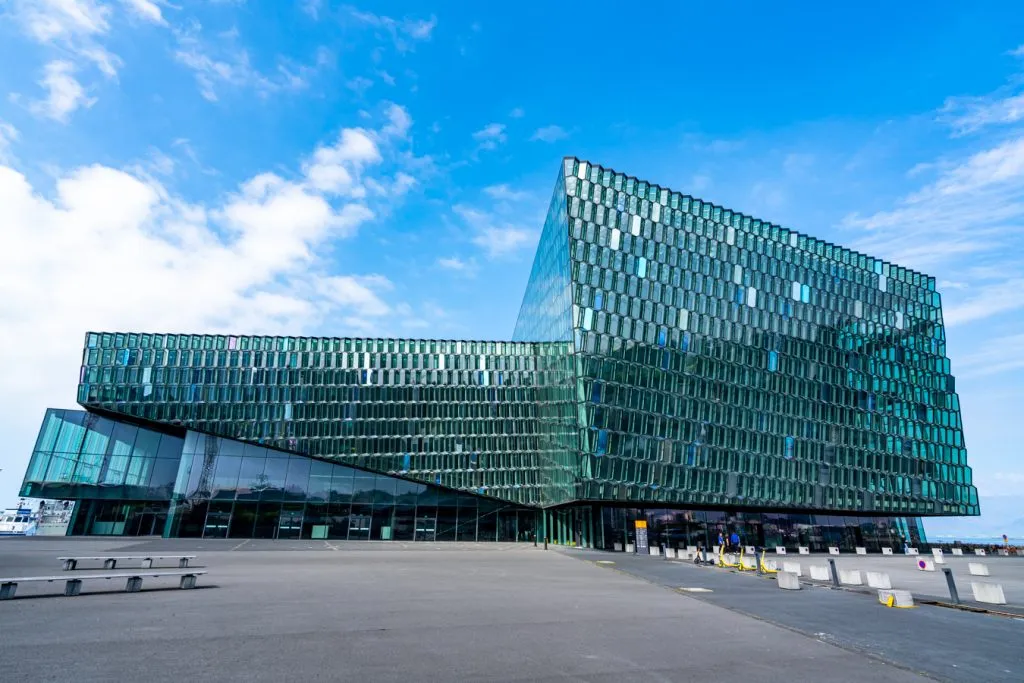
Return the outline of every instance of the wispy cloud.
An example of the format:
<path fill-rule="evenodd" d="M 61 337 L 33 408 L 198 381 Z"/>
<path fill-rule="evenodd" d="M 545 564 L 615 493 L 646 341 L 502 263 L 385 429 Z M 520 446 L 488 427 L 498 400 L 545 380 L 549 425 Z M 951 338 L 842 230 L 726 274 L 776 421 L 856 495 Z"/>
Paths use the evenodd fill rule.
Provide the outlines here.
<path fill-rule="evenodd" d="M 29 106 L 32 112 L 65 124 L 73 112 L 80 108 L 89 108 L 96 102 L 95 98 L 89 96 L 85 89 L 75 77 L 76 67 L 71 61 L 56 60 L 47 64 L 39 84 L 47 93 L 45 99 L 33 101 Z"/>
<path fill-rule="evenodd" d="M 528 192 L 514 190 L 507 183 L 484 187 L 483 192 L 493 199 L 508 201 L 517 201 L 522 200 L 530 196 Z"/>
<path fill-rule="evenodd" d="M 539 141 L 551 143 L 568 137 L 568 132 L 558 125 L 551 125 L 539 128 L 533 133 L 530 139 L 533 141 Z"/>
<path fill-rule="evenodd" d="M 4 121 L 0 120 L 0 164 L 9 163 L 13 156 L 10 151 L 11 144 L 18 139 L 18 131 L 14 126 Z"/>
<path fill-rule="evenodd" d="M 525 110 L 521 107 L 515 107 L 509 114 L 509 118 L 521 118 L 525 116 Z"/>
<path fill-rule="evenodd" d="M 259 96 L 266 97 L 275 92 L 302 90 L 308 86 L 309 80 L 316 71 L 316 66 L 298 64 L 278 58 L 276 69 L 265 73 L 253 65 L 248 51 L 238 45 L 238 30 L 223 33 L 213 39 L 204 38 L 200 24 L 193 22 L 183 29 L 174 29 L 178 44 L 174 54 L 176 61 L 193 71 L 201 96 L 210 101 L 218 101 L 220 89 L 227 87 L 253 89 Z M 315 64 L 320 65 L 322 61 L 322 53 L 318 49 Z"/>
<path fill-rule="evenodd" d="M 478 142 L 478 149 L 492 150 L 507 140 L 506 125 L 499 123 L 491 123 L 472 134 L 473 139 Z"/>
<path fill-rule="evenodd" d="M 1024 334 L 1013 334 L 984 340 L 979 347 L 971 353 L 958 359 L 955 368 L 957 374 L 966 378 L 981 377 L 1017 370 L 1024 369 Z"/>
<path fill-rule="evenodd" d="M 426 19 L 421 19 L 406 17 L 398 20 L 385 15 L 380 15 L 365 11 L 361 11 L 353 7 L 348 8 L 350 16 L 360 23 L 383 31 L 389 36 L 396 49 L 400 52 L 408 52 L 412 50 L 415 43 L 429 40 L 437 24 L 437 18 L 433 15 Z"/>

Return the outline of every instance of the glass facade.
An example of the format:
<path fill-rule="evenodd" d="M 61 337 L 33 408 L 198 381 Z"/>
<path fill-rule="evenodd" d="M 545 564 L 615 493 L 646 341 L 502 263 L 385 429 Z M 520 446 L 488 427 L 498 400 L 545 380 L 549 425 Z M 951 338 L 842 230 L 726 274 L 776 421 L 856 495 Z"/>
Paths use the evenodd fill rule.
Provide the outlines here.
<path fill-rule="evenodd" d="M 475 537 L 491 538 L 491 511 L 515 513 L 517 530 L 536 508 L 544 532 L 566 542 L 598 543 L 610 511 L 630 509 L 700 515 L 746 515 L 767 530 L 771 514 L 792 525 L 865 529 L 863 522 L 912 537 L 918 516 L 979 514 L 950 363 L 946 355 L 941 303 L 933 278 L 575 158 L 565 158 L 559 173 L 511 341 L 481 341 L 90 332 L 86 334 L 77 400 L 89 413 L 48 413 L 26 479 L 26 491 L 61 487 L 66 496 L 111 501 L 168 501 L 167 534 L 182 535 L 293 533 L 383 539 L 416 535 L 420 496 L 456 496 L 456 504 L 434 502 L 435 535 L 461 537 L 462 498 L 475 502 Z M 382 480 L 385 488 L 325 494 L 322 473 L 314 487 L 311 471 Z M 272 486 L 250 496 L 258 461 Z M 169 453 L 176 448 L 182 471 L 168 484 Z M 88 424 L 104 426 L 108 433 L 93 438 Z M 301 507 L 302 523 L 281 524 Z"/>

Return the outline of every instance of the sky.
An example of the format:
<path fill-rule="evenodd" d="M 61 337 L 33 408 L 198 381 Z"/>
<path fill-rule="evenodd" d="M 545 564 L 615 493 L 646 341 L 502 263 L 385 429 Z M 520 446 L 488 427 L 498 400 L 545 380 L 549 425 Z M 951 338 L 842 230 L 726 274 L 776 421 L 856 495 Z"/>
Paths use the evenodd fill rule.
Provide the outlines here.
<path fill-rule="evenodd" d="M 1024 135 L 1024 8 L 1018 3 L 776 3 L 652 3 L 630 12 L 619 3 L 332 2 L 328 0 L 0 0 L 0 506 L 14 503 L 45 407 L 73 407 L 84 331 L 95 330 L 509 339 L 561 158 L 570 154 L 936 276 L 942 294 L 949 353 L 960 396 L 968 450 L 984 512 L 970 529 L 994 534 L 1015 520 L 1024 527 Z M 925 526 L 934 535 L 959 523 L 935 520 Z"/>

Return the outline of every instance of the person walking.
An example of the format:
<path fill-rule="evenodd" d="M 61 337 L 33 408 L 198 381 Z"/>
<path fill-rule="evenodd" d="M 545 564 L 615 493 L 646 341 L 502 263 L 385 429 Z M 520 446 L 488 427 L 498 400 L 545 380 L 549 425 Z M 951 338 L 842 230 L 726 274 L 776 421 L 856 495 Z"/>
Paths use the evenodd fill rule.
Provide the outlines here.
<path fill-rule="evenodd" d="M 719 548 L 722 548 L 725 544 L 725 540 L 722 532 L 720 531 L 718 534 L 718 544 Z"/>
<path fill-rule="evenodd" d="M 733 552 L 738 552 L 740 545 L 740 537 L 734 530 L 730 536 L 730 544 Z"/>

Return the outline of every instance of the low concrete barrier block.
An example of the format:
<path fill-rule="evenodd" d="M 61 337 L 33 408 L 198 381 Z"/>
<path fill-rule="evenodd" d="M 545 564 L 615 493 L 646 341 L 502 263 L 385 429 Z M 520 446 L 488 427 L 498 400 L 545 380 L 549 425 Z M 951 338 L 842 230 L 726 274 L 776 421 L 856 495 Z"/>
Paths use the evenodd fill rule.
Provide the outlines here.
<path fill-rule="evenodd" d="M 863 584 L 860 570 L 839 570 L 838 573 L 840 584 L 859 586 Z"/>
<path fill-rule="evenodd" d="M 892 586 L 890 578 L 888 574 L 883 572 L 877 572 L 869 571 L 865 573 L 867 585 L 872 588 L 881 589 L 892 589 Z"/>
<path fill-rule="evenodd" d="M 798 553 L 801 555 L 808 555 L 810 554 L 809 547 L 804 547 L 800 546 L 802 547 L 798 547 Z"/>
<path fill-rule="evenodd" d="M 671 548 L 666 548 L 665 552 L 667 558 L 676 558 L 677 554 L 676 555 L 676 550 Z"/>
<path fill-rule="evenodd" d="M 1006 600 L 1002 586 L 999 584 L 984 582 L 972 582 L 971 583 L 975 601 L 990 604 L 997 604 L 1001 605 L 1006 604 Z"/>
<path fill-rule="evenodd" d="M 931 560 L 923 559 L 919 559 L 916 563 L 917 569 L 921 571 L 928 571 L 935 572 L 935 563 Z"/>
<path fill-rule="evenodd" d="M 973 553 L 977 556 L 986 556 L 986 551 L 983 549 L 975 549 Z"/>
<path fill-rule="evenodd" d="M 757 568 L 757 563 L 756 559 L 752 556 L 743 556 L 741 559 L 741 566 L 745 569 L 750 569 L 752 570 Z"/>
<path fill-rule="evenodd" d="M 945 564 L 943 552 L 941 549 L 932 549 L 933 560 L 936 565 Z"/>
<path fill-rule="evenodd" d="M 953 548 L 951 552 L 955 556 L 963 556 L 963 550 L 960 548 Z"/>
<path fill-rule="evenodd" d="M 764 561 L 764 565 L 767 570 L 774 571 L 778 571 L 779 569 L 778 562 L 773 559 L 767 559 Z"/>
<path fill-rule="evenodd" d="M 749 546 L 744 546 L 744 552 L 747 554 L 752 555 L 756 554 L 756 550 L 755 546 L 753 546 L 747 545 Z"/>
<path fill-rule="evenodd" d="M 811 565 L 809 569 L 810 571 L 810 577 L 812 580 L 825 581 L 830 581 L 830 572 L 828 566 Z"/>
<path fill-rule="evenodd" d="M 657 556 L 661 554 L 660 553 L 659 548 L 655 546 L 656 547 L 650 547 L 649 550 L 649 554 L 653 556 Z"/>
<path fill-rule="evenodd" d="M 786 555 L 786 548 L 783 546 L 776 546 L 775 551 L 777 555 Z"/>
<path fill-rule="evenodd" d="M 855 551 L 857 555 L 866 555 L 867 551 L 865 547 L 857 547 L 856 546 Z"/>
<path fill-rule="evenodd" d="M 799 574 L 786 571 L 779 571 L 776 575 L 779 588 L 787 590 L 801 590 L 801 585 L 799 581 Z"/>
<path fill-rule="evenodd" d="M 883 589 L 878 591 L 879 602 L 890 607 L 909 608 L 914 606 L 912 594 L 906 590 L 901 590 Z"/>
<path fill-rule="evenodd" d="M 1007 549 L 1001 549 L 997 553 L 1001 556 L 1009 556 L 1009 550 Z"/>
<path fill-rule="evenodd" d="M 614 543 L 613 545 L 614 551 L 619 552 L 623 551 L 622 550 L 622 544 L 620 543 Z"/>
<path fill-rule="evenodd" d="M 991 576 L 987 564 L 970 562 L 968 566 L 969 573 L 974 576 Z"/>
<path fill-rule="evenodd" d="M 630 543 L 626 545 L 626 552 L 631 553 L 635 552 L 635 548 L 634 544 Z"/>
<path fill-rule="evenodd" d="M 906 555 L 912 556 L 916 556 L 920 554 L 917 548 L 910 547 L 905 550 Z"/>
<path fill-rule="evenodd" d="M 885 555 L 893 555 L 893 549 L 891 548 L 887 548 L 883 547 L 882 550 L 882 554 Z"/>
<path fill-rule="evenodd" d="M 787 561 L 782 562 L 783 571 L 795 574 L 798 577 L 802 576 L 801 566 L 799 562 Z"/>

